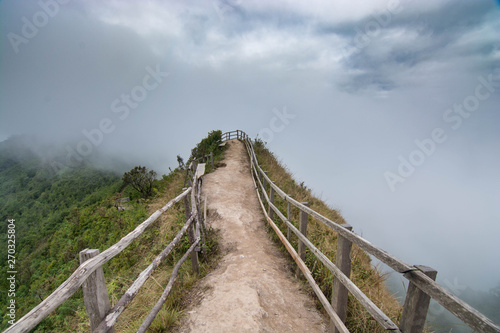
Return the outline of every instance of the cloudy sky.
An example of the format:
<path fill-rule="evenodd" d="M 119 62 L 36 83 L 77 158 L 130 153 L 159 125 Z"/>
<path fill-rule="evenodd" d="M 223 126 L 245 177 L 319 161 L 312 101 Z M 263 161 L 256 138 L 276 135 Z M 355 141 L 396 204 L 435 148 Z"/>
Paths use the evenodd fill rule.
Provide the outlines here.
<path fill-rule="evenodd" d="M 14 134 L 35 134 L 49 142 L 56 142 L 68 152 L 69 160 L 99 155 L 118 156 L 132 162 L 146 164 L 163 173 L 174 166 L 177 153 L 187 157 L 192 146 L 213 129 L 244 129 L 250 136 L 263 138 L 294 174 L 332 206 L 340 209 L 355 231 L 412 264 L 425 264 L 438 269 L 440 282 L 459 292 L 457 285 L 486 290 L 499 284 L 500 188 L 500 13 L 497 1 L 427 0 L 246 1 L 242 0 L 185 1 L 7 0 L 0 1 L 1 62 L 0 67 L 0 141 Z"/>

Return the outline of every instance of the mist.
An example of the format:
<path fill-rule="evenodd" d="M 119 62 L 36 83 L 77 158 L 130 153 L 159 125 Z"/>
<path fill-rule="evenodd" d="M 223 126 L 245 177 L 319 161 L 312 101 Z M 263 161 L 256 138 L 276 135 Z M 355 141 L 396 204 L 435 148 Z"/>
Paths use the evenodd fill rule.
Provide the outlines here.
<path fill-rule="evenodd" d="M 0 83 L 0 141 L 17 134 L 35 135 L 37 141 L 64 153 L 65 158 L 56 162 L 68 166 L 81 160 L 97 160 L 120 169 L 139 164 L 153 168 L 160 175 L 175 167 L 177 154 L 187 159 L 193 146 L 211 130 L 243 130 L 252 137 L 261 137 L 295 176 L 345 217 L 356 233 L 411 264 L 422 264 L 438 269 L 438 282 L 459 295 L 466 288 L 488 293 L 500 285 L 500 268 L 498 264 L 500 225 L 500 113 L 500 10 L 496 1 L 371 1 L 367 3 L 347 1 L 311 1 L 306 5 L 298 1 L 182 1 L 23 1 L 5 0 L 0 3 L 1 44 Z"/>

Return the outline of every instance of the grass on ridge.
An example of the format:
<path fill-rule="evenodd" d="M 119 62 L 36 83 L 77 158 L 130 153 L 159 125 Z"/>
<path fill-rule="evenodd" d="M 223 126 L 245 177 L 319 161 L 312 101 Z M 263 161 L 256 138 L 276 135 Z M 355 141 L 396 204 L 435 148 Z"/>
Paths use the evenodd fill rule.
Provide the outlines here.
<path fill-rule="evenodd" d="M 372 266 L 370 257 L 357 246 L 353 244 L 351 255 L 352 266 L 351 279 L 392 321 L 398 324 L 403 309 L 387 288 L 384 282 L 385 276 Z M 286 193 L 299 202 L 308 202 L 310 208 L 340 225 L 346 223 L 341 215 L 312 194 L 311 190 L 303 184 L 296 183 L 291 174 L 283 164 L 279 162 L 275 155 L 266 148 L 262 141 L 256 140 L 254 146 L 258 161 L 263 170 L 267 171 L 270 178 Z M 336 262 L 337 233 L 320 222 L 309 217 L 307 232 L 308 239 L 334 263 Z M 350 293 L 349 296 L 346 326 L 352 332 L 385 332 L 382 328 Z M 306 263 L 316 281 L 327 298 L 331 299 L 333 284 L 333 276 L 330 272 L 313 254 L 306 250 Z M 276 195 L 275 195 L 275 204 L 286 217 L 288 203 Z M 290 221 L 298 228 L 299 210 L 292 206 Z M 275 216 L 274 221 L 286 236 L 286 227 L 279 218 Z M 282 250 L 286 251 L 272 229 L 269 229 L 275 242 L 279 243 Z M 298 246 L 297 237 L 292 232 L 291 243 L 296 250 Z"/>

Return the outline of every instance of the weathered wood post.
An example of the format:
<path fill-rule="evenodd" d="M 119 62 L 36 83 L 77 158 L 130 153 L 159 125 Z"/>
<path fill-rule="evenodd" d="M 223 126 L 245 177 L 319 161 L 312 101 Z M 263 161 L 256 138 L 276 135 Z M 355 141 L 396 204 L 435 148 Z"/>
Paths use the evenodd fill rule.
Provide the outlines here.
<path fill-rule="evenodd" d="M 192 268 L 194 273 L 197 274 L 199 273 L 199 267 L 198 252 L 194 250 L 191 254 L 191 256 Z M 195 241 L 195 227 L 196 223 L 197 222 L 193 221 L 190 226 L 188 230 L 188 237 L 190 245 L 192 245 Z M 187 194 L 184 198 L 184 204 L 185 208 L 186 220 L 188 220 L 191 216 L 191 214 L 196 214 L 196 212 L 191 212 L 191 210 L 189 200 Z M 193 187 L 190 191 L 194 191 Z M 182 190 L 184 191 L 187 189 L 185 188 Z"/>
<path fill-rule="evenodd" d="M 265 176 L 263 174 L 262 176 L 263 192 L 267 193 L 267 181 Z M 264 171 L 264 173 L 267 177 L 268 175 L 268 171 Z M 264 202 L 265 202 L 264 197 L 265 199 L 264 193 L 262 197 Z"/>
<path fill-rule="evenodd" d="M 82 286 L 85 308 L 90 320 L 91 331 L 94 332 L 100 323 L 105 317 L 110 308 L 110 303 L 105 281 L 103 270 L 101 266 L 85 280 Z M 99 249 L 85 249 L 79 253 L 79 260 L 81 264 L 99 254 Z M 114 333 L 116 331 L 112 327 L 108 332 Z"/>
<path fill-rule="evenodd" d="M 211 165 L 212 169 L 214 169 L 214 159 L 213 152 L 210 153 L 210 157 Z"/>
<path fill-rule="evenodd" d="M 193 183 L 194 178 L 194 174 L 193 170 L 196 170 L 197 165 L 196 160 L 192 160 L 187 169 L 187 175 L 188 185 L 191 187 L 193 187 L 194 181 Z"/>
<path fill-rule="evenodd" d="M 275 198 L 275 191 L 271 183 L 270 185 L 270 203 L 268 210 L 268 214 L 271 219 L 271 221 L 274 217 L 274 211 L 271 206 L 272 203 L 274 206 Z"/>
<path fill-rule="evenodd" d="M 430 296 L 429 296 L 418 288 L 410 281 L 408 288 L 399 327 L 402 332 L 407 333 L 420 333 L 423 331 L 430 302 Z M 435 280 L 437 275 L 437 271 L 429 267 L 421 265 L 416 265 L 415 267 L 433 280 Z"/>
<path fill-rule="evenodd" d="M 333 290 L 331 303 L 333 308 L 341 320 L 345 323 L 347 311 L 348 297 L 348 289 L 334 276 Z M 350 279 L 351 267 L 351 262 L 350 255 L 352 244 L 349 240 L 343 237 L 339 233 L 337 243 L 336 266 Z M 352 226 L 346 224 L 342 225 L 345 229 L 352 230 Z M 334 333 L 339 333 L 338 329 L 332 324 L 333 330 Z"/>
<path fill-rule="evenodd" d="M 287 220 L 291 222 L 291 204 L 289 200 L 287 200 L 288 205 L 287 208 Z M 287 239 L 290 243 L 291 237 L 291 230 L 287 225 Z M 292 198 L 288 195 L 287 194 L 288 198 Z"/>
<path fill-rule="evenodd" d="M 301 210 L 300 211 L 299 229 L 300 233 L 306 237 L 307 237 L 307 229 L 308 217 L 308 213 L 305 212 Z M 305 262 L 305 251 L 306 247 L 304 243 L 299 239 L 298 249 L 298 253 L 301 259 Z M 296 275 L 297 277 L 301 276 L 301 272 L 299 268 L 297 266 L 297 270 Z M 309 206 L 308 202 L 302 202 L 302 204 L 308 207 Z"/>
<path fill-rule="evenodd" d="M 206 251 L 203 250 L 205 246 L 205 227 L 201 209 L 200 201 L 201 189 L 202 182 L 201 178 L 197 177 L 196 180 L 196 191 L 192 192 L 191 206 L 191 210 L 196 213 L 195 236 L 194 240 L 200 237 L 201 243 L 200 241 L 195 249 L 196 252 L 202 252 L 203 258 L 207 262 L 207 256 Z"/>
<path fill-rule="evenodd" d="M 263 187 L 265 192 L 267 193 L 267 183 L 266 176 L 265 178 L 263 174 L 262 179 Z M 264 173 L 267 177 L 268 175 L 268 171 L 264 171 Z"/>
<path fill-rule="evenodd" d="M 207 197 L 205 194 L 204 203 L 204 207 L 203 218 L 205 222 L 207 219 Z"/>

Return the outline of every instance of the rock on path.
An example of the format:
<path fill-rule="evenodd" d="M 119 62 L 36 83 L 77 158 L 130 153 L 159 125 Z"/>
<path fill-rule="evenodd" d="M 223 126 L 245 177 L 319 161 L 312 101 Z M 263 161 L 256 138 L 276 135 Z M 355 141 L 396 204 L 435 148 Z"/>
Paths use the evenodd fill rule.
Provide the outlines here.
<path fill-rule="evenodd" d="M 325 332 L 327 325 L 325 319 L 315 308 L 314 300 L 302 291 L 299 283 L 293 278 L 286 259 L 266 233 L 264 226 L 264 216 L 260 207 L 251 176 L 248 156 L 243 143 L 233 139 L 229 144 L 224 162 L 227 165 L 205 176 L 203 182 L 203 196 L 207 198 L 209 213 L 208 223 L 221 231 L 221 245 L 224 255 L 216 269 L 200 281 L 197 290 L 203 290 L 198 302 L 193 302 L 187 311 L 188 314 L 180 328 L 180 332 Z"/>

